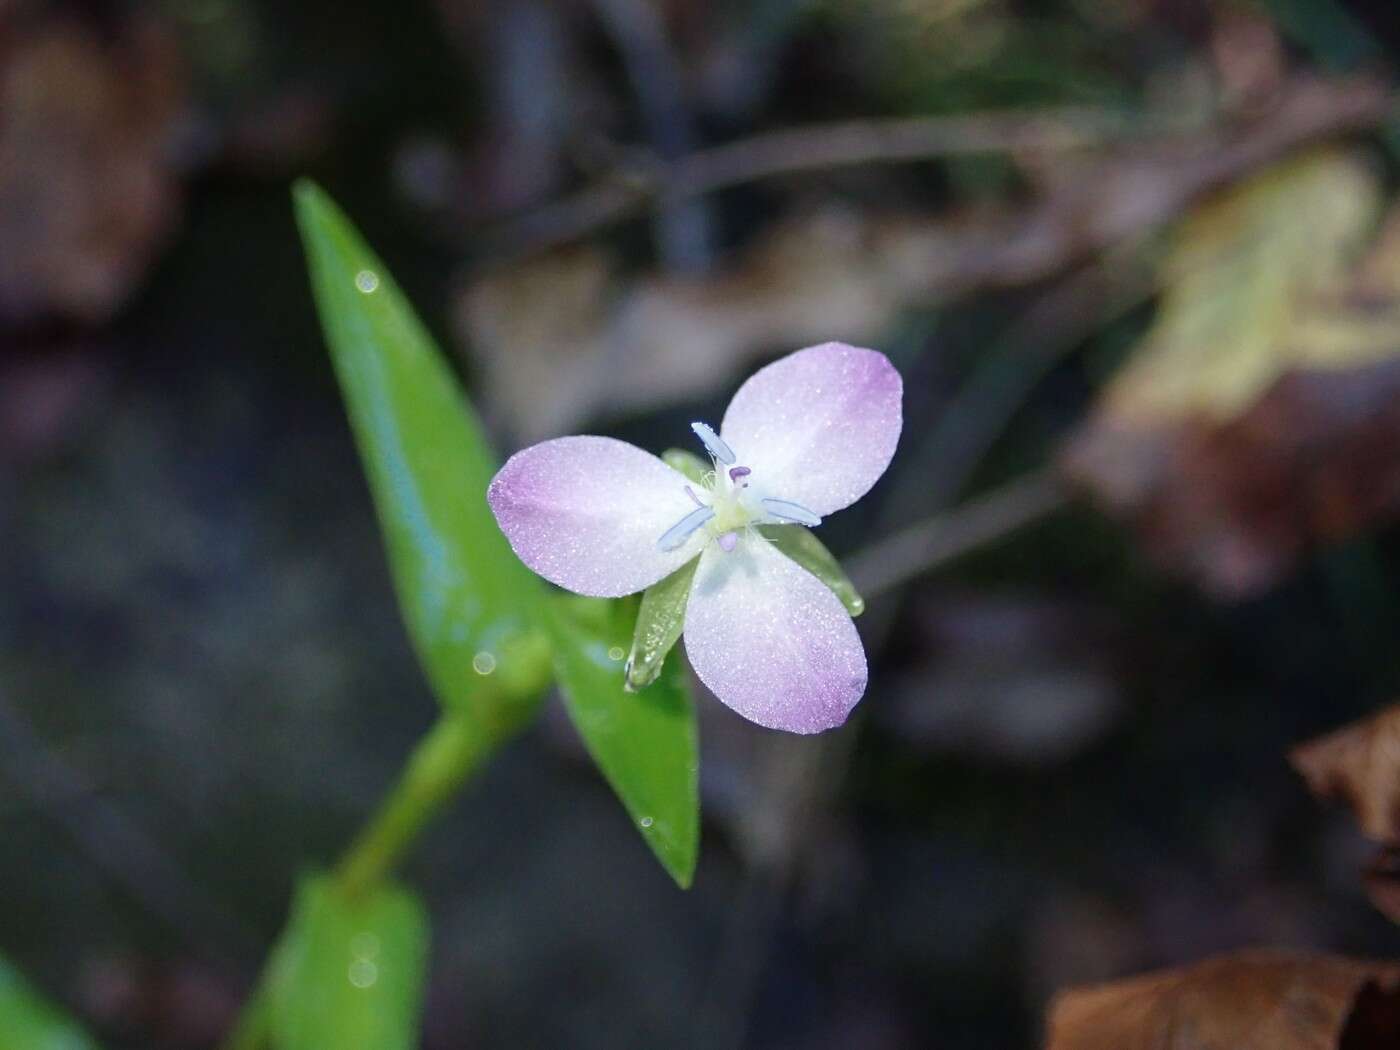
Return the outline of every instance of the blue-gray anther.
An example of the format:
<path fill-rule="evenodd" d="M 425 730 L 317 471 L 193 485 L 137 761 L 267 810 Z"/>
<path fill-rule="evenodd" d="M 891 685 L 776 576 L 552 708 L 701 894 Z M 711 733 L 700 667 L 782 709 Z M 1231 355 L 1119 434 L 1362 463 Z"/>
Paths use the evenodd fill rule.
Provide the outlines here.
<path fill-rule="evenodd" d="M 773 517 L 783 521 L 801 524 L 811 527 L 819 526 L 822 520 L 818 515 L 799 504 L 789 501 L 772 498 L 763 498 L 761 502 L 766 511 Z"/>
<path fill-rule="evenodd" d="M 717 433 L 713 429 L 703 422 L 693 422 L 691 426 L 693 431 L 702 442 L 712 457 L 719 462 L 726 465 L 733 465 L 736 461 L 736 455 Z"/>
<path fill-rule="evenodd" d="M 715 510 L 707 506 L 692 511 L 664 533 L 657 541 L 658 548 L 664 552 L 672 551 L 678 548 L 698 529 L 715 516 Z"/>

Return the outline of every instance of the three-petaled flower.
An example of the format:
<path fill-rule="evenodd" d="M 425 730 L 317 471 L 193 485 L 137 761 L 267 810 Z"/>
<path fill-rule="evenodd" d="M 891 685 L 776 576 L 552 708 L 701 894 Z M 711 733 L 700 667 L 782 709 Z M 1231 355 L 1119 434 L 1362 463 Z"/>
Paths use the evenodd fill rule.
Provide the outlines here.
<path fill-rule="evenodd" d="M 884 354 L 835 342 L 794 352 L 754 373 L 734 395 L 717 433 L 702 422 L 692 425 L 715 464 L 701 486 L 636 446 L 607 437 L 577 436 L 550 440 L 518 452 L 501 468 L 487 491 L 492 510 L 516 554 L 533 571 L 567 590 L 595 597 L 618 597 L 644 590 L 698 557 L 683 624 L 686 652 L 699 678 L 725 705 L 762 726 L 809 734 L 842 724 L 865 690 L 868 670 L 860 637 L 841 602 L 824 583 L 776 549 L 755 527 L 776 524 L 818 525 L 823 517 L 850 505 L 869 490 L 890 463 L 902 426 L 902 380 Z"/>

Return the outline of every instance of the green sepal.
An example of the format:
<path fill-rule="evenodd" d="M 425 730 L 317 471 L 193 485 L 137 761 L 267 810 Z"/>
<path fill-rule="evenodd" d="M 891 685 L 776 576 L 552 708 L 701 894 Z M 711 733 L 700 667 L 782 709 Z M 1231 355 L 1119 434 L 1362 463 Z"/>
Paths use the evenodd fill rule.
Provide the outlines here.
<path fill-rule="evenodd" d="M 636 623 L 632 645 L 625 667 L 625 689 L 634 692 L 651 684 L 660 674 L 666 657 L 682 634 L 690 589 L 699 561 L 698 556 L 643 592 Z"/>
<path fill-rule="evenodd" d="M 704 484 L 707 475 L 713 472 L 711 467 L 700 457 L 688 451 L 673 448 L 663 452 L 661 458 L 663 462 L 697 484 Z"/>
<path fill-rule="evenodd" d="M 865 601 L 858 593 L 836 559 L 819 539 L 806 527 L 794 524 L 760 526 L 758 531 L 781 552 L 818 578 L 832 590 L 852 617 L 858 616 L 865 610 Z"/>

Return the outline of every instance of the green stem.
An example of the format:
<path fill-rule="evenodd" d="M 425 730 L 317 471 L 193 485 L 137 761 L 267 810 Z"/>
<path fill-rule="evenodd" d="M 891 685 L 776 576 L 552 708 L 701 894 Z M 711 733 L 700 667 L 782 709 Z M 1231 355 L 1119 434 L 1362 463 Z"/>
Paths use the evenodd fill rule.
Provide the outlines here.
<path fill-rule="evenodd" d="M 444 807 L 492 749 L 495 741 L 475 723 L 463 717 L 444 714 L 414 749 L 399 780 L 342 859 L 335 872 L 336 883 L 346 896 L 356 896 L 383 880 L 391 872 L 421 831 Z"/>
<path fill-rule="evenodd" d="M 390 874 L 426 825 L 441 811 L 499 741 L 471 719 L 445 712 L 417 745 L 394 786 L 337 865 L 334 876 L 338 890 L 349 897 L 358 896 L 382 882 Z M 275 953 L 264 969 L 232 1032 L 222 1045 L 221 1050 L 261 1050 L 269 1045 L 271 1030 L 271 977 L 276 958 Z"/>

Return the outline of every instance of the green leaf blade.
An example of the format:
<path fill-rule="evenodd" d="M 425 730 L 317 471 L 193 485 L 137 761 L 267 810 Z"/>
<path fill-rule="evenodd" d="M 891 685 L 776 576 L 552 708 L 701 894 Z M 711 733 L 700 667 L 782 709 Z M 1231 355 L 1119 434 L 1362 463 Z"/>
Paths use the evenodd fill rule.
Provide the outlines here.
<path fill-rule="evenodd" d="M 37 992 L 12 966 L 0 957 L 0 1046 L 8 1050 L 98 1050 L 98 1046 L 77 1022 L 66 1016 Z"/>
<path fill-rule="evenodd" d="M 272 961 L 270 999 L 272 1041 L 277 1050 L 413 1050 L 417 1046 L 419 1019 L 424 994 L 429 933 L 425 910 L 414 894 L 386 884 L 350 899 L 327 876 L 314 876 L 304 879 L 296 895 L 291 920 Z"/>
<path fill-rule="evenodd" d="M 680 660 L 669 660 L 653 685 L 636 693 L 624 689 L 624 659 L 633 636 L 635 603 L 561 597 L 553 606 L 555 669 L 567 709 L 588 750 L 654 854 L 679 886 L 687 889 L 693 878 L 699 847 L 698 733 L 693 702 Z"/>
<path fill-rule="evenodd" d="M 304 180 L 295 187 L 295 205 L 320 317 L 380 521 L 400 605 L 418 655 L 442 704 L 475 716 L 485 732 L 502 736 L 530 714 L 548 676 L 547 642 L 537 628 L 544 591 L 536 578 L 517 560 L 490 513 L 485 491 L 498 465 L 448 363 L 385 268 L 337 206 L 319 188 Z"/>

